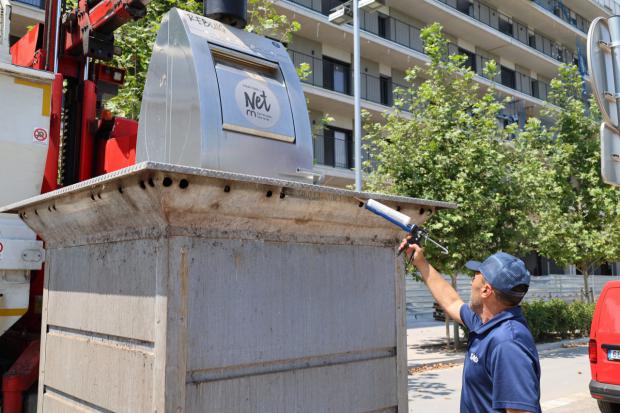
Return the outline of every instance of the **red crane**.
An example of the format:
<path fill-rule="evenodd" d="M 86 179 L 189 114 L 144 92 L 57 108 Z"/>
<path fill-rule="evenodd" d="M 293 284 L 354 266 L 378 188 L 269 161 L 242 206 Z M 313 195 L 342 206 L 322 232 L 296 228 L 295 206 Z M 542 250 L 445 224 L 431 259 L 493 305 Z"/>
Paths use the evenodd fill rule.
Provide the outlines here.
<path fill-rule="evenodd" d="M 55 73 L 52 88 L 49 145 L 42 188 L 44 193 L 134 164 L 138 123 L 132 120 L 116 117 L 102 107 L 104 96 L 114 95 L 124 81 L 125 71 L 103 63 L 111 61 L 115 53 L 114 32 L 124 24 L 145 17 L 148 0 L 79 0 L 77 9 L 67 10 L 65 0 L 46 0 L 45 23 L 37 25 L 11 47 L 12 64 Z M 40 306 L 43 289 L 43 270 L 32 273 L 29 309 L 27 314 L 13 327 L 14 333 L 2 350 L 19 356 L 2 378 L 3 413 L 22 413 L 23 395 L 37 380 L 39 361 Z"/>

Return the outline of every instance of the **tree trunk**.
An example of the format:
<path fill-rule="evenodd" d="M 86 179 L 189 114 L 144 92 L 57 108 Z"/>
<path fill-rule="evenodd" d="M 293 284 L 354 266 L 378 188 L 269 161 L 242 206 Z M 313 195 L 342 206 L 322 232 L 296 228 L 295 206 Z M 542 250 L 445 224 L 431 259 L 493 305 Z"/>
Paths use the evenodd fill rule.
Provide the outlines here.
<path fill-rule="evenodd" d="M 459 329 L 459 325 L 458 322 L 454 321 L 453 322 L 453 331 L 454 349 L 455 351 L 459 349 L 460 345 Z"/>
<path fill-rule="evenodd" d="M 592 298 L 590 294 L 589 281 L 589 274 L 587 265 L 582 269 L 582 273 L 584 284 L 584 291 L 587 303 L 591 303 L 592 302 Z"/>

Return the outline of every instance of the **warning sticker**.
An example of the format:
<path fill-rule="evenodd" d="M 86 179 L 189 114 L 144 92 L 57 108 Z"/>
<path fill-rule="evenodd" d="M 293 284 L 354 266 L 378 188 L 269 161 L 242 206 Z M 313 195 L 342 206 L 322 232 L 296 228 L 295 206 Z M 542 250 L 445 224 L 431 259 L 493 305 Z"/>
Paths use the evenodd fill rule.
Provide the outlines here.
<path fill-rule="evenodd" d="M 33 142 L 39 144 L 47 145 L 49 136 L 47 130 L 43 128 L 36 128 L 33 133 Z"/>

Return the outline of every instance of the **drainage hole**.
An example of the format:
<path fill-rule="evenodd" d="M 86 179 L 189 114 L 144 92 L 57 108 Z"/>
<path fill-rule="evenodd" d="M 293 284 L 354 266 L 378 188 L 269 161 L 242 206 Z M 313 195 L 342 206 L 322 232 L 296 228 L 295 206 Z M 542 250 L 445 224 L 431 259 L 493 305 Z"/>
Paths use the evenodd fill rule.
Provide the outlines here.
<path fill-rule="evenodd" d="M 146 189 L 146 185 L 144 181 L 140 181 L 139 185 L 141 189 L 144 189 L 142 190 Z"/>
<path fill-rule="evenodd" d="M 181 179 L 179 183 L 179 187 L 182 189 L 186 189 L 189 185 L 189 184 L 188 180 L 184 179 Z"/>
<path fill-rule="evenodd" d="M 162 182 L 163 186 L 165 187 L 169 187 L 171 186 L 173 182 L 171 178 L 169 177 L 165 177 Z"/>
<path fill-rule="evenodd" d="M 124 193 L 124 191 L 122 187 L 118 187 L 118 192 L 122 194 Z"/>
<path fill-rule="evenodd" d="M 269 191 L 267 191 L 266 195 L 268 198 L 272 197 L 273 193 L 270 189 Z"/>
<path fill-rule="evenodd" d="M 280 196 L 279 194 L 280 199 L 284 199 L 286 196 L 287 195 L 283 192 L 280 192 Z"/>
<path fill-rule="evenodd" d="M 229 193 L 231 189 L 229 185 L 226 185 L 224 188 L 224 192 L 228 193 L 228 191 Z"/>
<path fill-rule="evenodd" d="M 153 178 L 152 177 L 148 179 L 148 185 L 152 187 L 154 187 L 155 186 Z"/>

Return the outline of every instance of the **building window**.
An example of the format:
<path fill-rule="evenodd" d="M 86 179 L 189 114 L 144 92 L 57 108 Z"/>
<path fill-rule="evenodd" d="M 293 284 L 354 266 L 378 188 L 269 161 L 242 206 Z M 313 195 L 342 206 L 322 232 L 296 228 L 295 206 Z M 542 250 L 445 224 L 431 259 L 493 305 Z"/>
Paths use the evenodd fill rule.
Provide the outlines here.
<path fill-rule="evenodd" d="M 378 35 L 383 38 L 388 39 L 390 38 L 390 34 L 389 17 L 385 15 L 379 13 L 378 16 Z"/>
<path fill-rule="evenodd" d="M 350 64 L 324 57 L 323 62 L 324 84 L 324 88 L 346 94 L 350 94 L 351 73 Z"/>
<path fill-rule="evenodd" d="M 353 167 L 352 132 L 348 130 L 332 127 L 326 127 L 324 137 L 325 165 L 334 167 L 351 169 Z"/>
<path fill-rule="evenodd" d="M 531 82 L 532 97 L 540 98 L 540 94 L 538 81 L 536 79 L 532 79 Z"/>
<path fill-rule="evenodd" d="M 472 7 L 470 0 L 457 0 L 456 7 L 458 11 L 465 14 L 470 15 L 471 5 Z"/>
<path fill-rule="evenodd" d="M 503 66 L 501 66 L 501 84 L 505 86 L 509 87 L 513 89 L 516 89 L 516 75 L 515 71 L 507 68 Z"/>
<path fill-rule="evenodd" d="M 503 16 L 499 16 L 499 28 L 498 26 L 499 31 L 512 37 L 513 35 L 513 26 L 512 22 L 505 17 Z"/>
<path fill-rule="evenodd" d="M 392 106 L 392 102 L 393 98 L 392 93 L 392 81 L 390 77 L 380 76 L 380 100 L 381 104 L 388 106 Z"/>
<path fill-rule="evenodd" d="M 476 72 L 477 68 L 476 61 L 476 54 L 465 49 L 459 47 L 458 49 L 458 53 L 465 56 L 466 58 L 466 62 L 465 60 L 464 66 L 469 68 L 474 72 Z"/>

